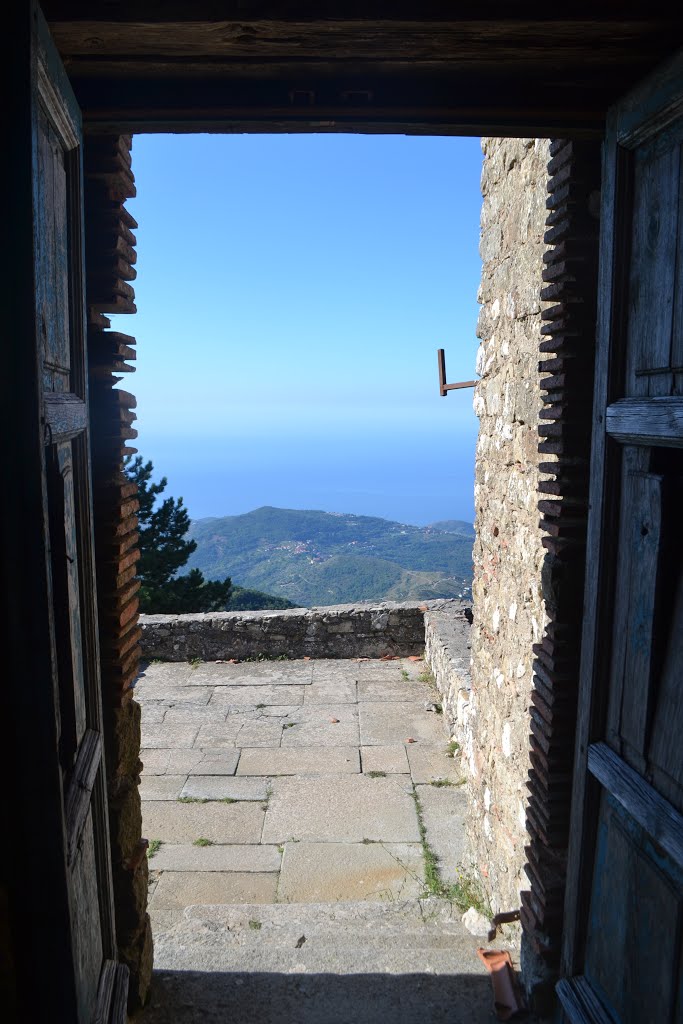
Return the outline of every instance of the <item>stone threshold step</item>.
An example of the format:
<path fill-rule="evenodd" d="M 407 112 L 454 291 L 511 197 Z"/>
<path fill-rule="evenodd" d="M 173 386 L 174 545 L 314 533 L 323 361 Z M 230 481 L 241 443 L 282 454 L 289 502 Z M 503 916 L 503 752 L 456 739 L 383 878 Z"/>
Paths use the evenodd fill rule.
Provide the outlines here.
<path fill-rule="evenodd" d="M 474 953 L 477 943 L 462 925 L 460 911 L 444 901 L 431 898 L 423 900 L 397 901 L 389 903 L 365 903 L 205 905 L 187 906 L 173 925 L 165 929 L 155 930 L 155 947 L 158 957 L 174 949 L 181 949 L 191 957 L 209 953 L 232 964 L 232 957 L 255 951 L 267 956 L 283 954 L 287 956 L 305 948 L 305 955 L 327 955 L 345 960 L 349 954 L 374 956 L 390 950 L 441 951 Z"/>

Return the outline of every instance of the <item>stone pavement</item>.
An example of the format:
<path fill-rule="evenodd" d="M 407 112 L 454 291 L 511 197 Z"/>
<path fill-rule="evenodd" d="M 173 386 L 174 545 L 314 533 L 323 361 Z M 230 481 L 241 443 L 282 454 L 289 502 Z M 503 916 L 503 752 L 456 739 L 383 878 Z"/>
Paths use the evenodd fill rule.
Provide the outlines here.
<path fill-rule="evenodd" d="M 437 856 L 443 882 L 455 882 L 462 855 L 463 792 L 456 763 L 450 755 L 437 695 L 423 661 L 304 660 L 232 663 L 150 663 L 141 676 L 134 692 L 142 707 L 143 833 L 150 841 L 150 912 L 154 931 L 156 980 L 146 1022 L 223 1020 L 229 1006 L 231 1020 L 289 1021 L 423 1021 L 427 997 L 432 1020 L 489 1021 L 489 984 L 474 952 L 480 943 L 464 930 L 454 906 L 426 891 L 424 840 Z M 363 975 L 363 998 L 349 979 Z M 308 997 L 300 993 L 301 974 L 308 974 Z M 415 978 L 412 987 L 395 983 L 398 976 Z M 330 991 L 335 991 L 335 1009 L 326 1008 Z"/>

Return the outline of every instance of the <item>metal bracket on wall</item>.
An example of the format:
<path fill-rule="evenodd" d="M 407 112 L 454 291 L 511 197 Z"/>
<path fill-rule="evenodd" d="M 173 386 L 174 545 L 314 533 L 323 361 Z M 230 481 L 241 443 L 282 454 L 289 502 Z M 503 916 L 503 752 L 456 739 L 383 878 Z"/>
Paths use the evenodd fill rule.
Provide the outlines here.
<path fill-rule="evenodd" d="M 450 384 L 446 383 L 445 349 L 437 349 L 440 393 L 441 397 L 446 397 L 448 391 L 472 387 L 476 385 L 478 381 L 474 380 Z"/>

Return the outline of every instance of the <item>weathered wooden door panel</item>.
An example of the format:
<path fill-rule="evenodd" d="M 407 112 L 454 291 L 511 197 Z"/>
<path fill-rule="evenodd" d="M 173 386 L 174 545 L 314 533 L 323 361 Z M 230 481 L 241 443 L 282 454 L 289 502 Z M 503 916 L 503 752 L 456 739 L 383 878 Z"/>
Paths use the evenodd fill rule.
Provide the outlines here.
<path fill-rule="evenodd" d="M 42 385 L 43 489 L 54 685 L 54 714 L 61 785 L 63 866 L 69 924 L 62 940 L 67 950 L 76 1004 L 69 1017 L 79 1024 L 90 1024 L 102 1009 L 103 972 L 114 951 L 112 892 L 103 756 L 102 717 L 94 575 L 88 425 L 82 207 L 81 130 L 80 113 L 40 13 L 36 8 L 34 42 L 33 199 L 36 353 Z"/>
<path fill-rule="evenodd" d="M 603 190 L 599 322 L 587 581 L 581 674 L 580 711 L 574 783 L 562 979 L 557 990 L 569 1021 L 647 1024 L 683 1021 L 683 552 L 681 537 L 683 490 L 683 367 L 681 363 L 683 244 L 683 59 L 679 58 L 611 112 L 606 140 Z"/>
<path fill-rule="evenodd" d="M 680 936 L 683 911 L 681 888 L 683 873 L 614 797 L 605 792 L 602 799 L 591 904 L 593 915 L 589 923 L 585 977 L 615 1020 L 654 1024 L 676 1020 L 676 1007 L 680 1005 Z M 624 972 L 623 964 L 633 968 Z"/>

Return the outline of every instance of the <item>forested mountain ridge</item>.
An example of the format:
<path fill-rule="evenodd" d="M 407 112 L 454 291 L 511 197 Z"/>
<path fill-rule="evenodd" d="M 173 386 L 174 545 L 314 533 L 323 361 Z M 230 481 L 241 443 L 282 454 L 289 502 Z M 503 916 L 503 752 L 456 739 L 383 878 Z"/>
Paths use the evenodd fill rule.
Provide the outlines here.
<path fill-rule="evenodd" d="M 187 565 L 199 569 L 209 580 L 229 575 L 238 586 L 261 589 L 301 605 L 326 604 L 386 599 L 405 600 L 469 595 L 471 583 L 472 538 L 465 532 L 469 524 L 449 520 L 447 526 L 458 528 L 453 533 L 429 527 L 417 527 L 373 517 L 308 510 L 279 509 L 267 506 L 242 515 L 193 521 L 189 534 L 198 544 Z"/>

